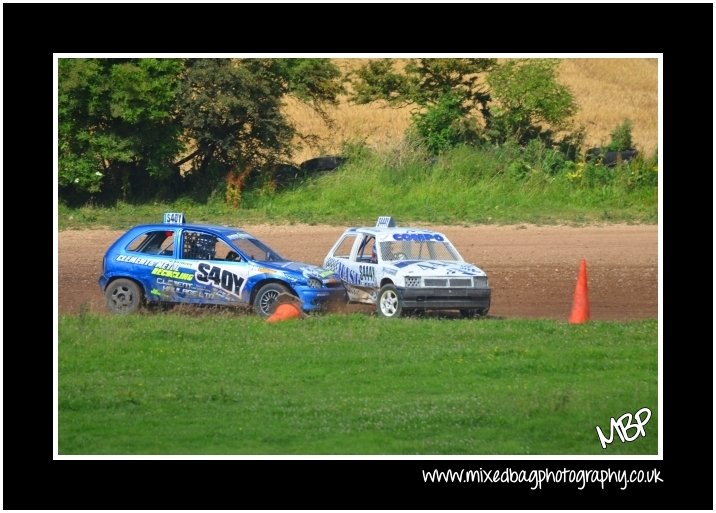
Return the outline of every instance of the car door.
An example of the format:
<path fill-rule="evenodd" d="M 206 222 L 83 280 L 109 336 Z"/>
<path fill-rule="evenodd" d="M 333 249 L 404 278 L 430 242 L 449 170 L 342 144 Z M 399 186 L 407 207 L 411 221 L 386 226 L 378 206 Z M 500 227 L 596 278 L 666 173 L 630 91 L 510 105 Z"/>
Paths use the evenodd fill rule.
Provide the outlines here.
<path fill-rule="evenodd" d="M 336 244 L 324 263 L 324 267 L 333 270 L 344 283 L 350 300 L 354 302 L 370 303 L 374 301 L 375 289 L 376 264 L 372 263 L 370 259 L 370 250 L 372 246 L 368 243 L 367 239 L 372 236 L 360 233 L 347 233 Z"/>
<path fill-rule="evenodd" d="M 245 258 L 237 252 L 223 239 L 213 234 L 197 229 L 185 229 L 182 234 L 179 263 L 181 267 L 193 269 L 194 280 L 190 283 L 174 284 L 181 286 L 177 293 L 182 298 L 182 302 L 203 304 L 234 305 L 243 303 L 242 292 L 248 272 L 248 266 Z"/>
<path fill-rule="evenodd" d="M 193 273 L 180 274 L 175 258 L 175 246 L 176 230 L 151 228 L 140 233 L 128 244 L 117 258 L 117 265 L 123 266 L 120 274 L 128 276 L 142 284 L 148 300 L 153 301 L 175 301 L 174 296 L 170 293 L 164 293 L 164 286 L 178 277 L 189 281 L 193 280 Z"/>
<path fill-rule="evenodd" d="M 352 258 L 353 265 L 356 267 L 359 275 L 357 286 L 363 289 L 367 292 L 376 291 L 378 287 L 377 278 L 378 272 L 378 265 L 376 239 L 373 235 L 364 234 L 359 240 L 356 245 L 356 250 Z"/>

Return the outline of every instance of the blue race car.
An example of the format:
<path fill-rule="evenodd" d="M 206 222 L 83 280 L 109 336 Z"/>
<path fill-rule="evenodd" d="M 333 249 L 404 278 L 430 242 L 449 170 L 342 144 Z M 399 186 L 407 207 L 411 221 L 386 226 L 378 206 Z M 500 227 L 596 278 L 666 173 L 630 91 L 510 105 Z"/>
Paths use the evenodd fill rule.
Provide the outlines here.
<path fill-rule="evenodd" d="M 256 238 L 244 231 L 236 228 L 185 223 L 184 215 L 180 213 L 164 214 L 164 223 L 140 225 L 130 229 L 111 245 L 103 258 L 103 272 L 99 280 L 109 310 L 114 313 L 133 313 L 144 303 L 180 303 L 236 306 L 249 304 L 262 317 L 269 316 L 274 302 L 279 295 L 284 293 L 296 296 L 305 312 L 317 311 L 332 303 L 345 304 L 347 299 L 345 287 L 333 271 L 307 264 L 287 260 Z"/>

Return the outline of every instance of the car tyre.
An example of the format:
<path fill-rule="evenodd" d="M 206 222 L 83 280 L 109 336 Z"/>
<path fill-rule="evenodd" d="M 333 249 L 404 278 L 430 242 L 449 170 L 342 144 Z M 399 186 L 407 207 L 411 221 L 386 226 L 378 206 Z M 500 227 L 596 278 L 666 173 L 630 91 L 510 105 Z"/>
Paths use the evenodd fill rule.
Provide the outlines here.
<path fill-rule="evenodd" d="M 377 303 L 377 311 L 379 315 L 388 318 L 396 318 L 401 316 L 403 312 L 402 302 L 395 286 L 391 284 L 385 284 L 379 291 Z"/>
<path fill-rule="evenodd" d="M 143 301 L 143 293 L 141 287 L 134 281 L 127 279 L 118 279 L 111 282 L 107 287 L 105 291 L 105 296 L 107 307 L 112 313 L 119 314 L 128 314 L 136 312 L 140 307 Z"/>
<path fill-rule="evenodd" d="M 253 307 L 257 314 L 263 318 L 267 318 L 271 312 L 271 307 L 279 295 L 285 293 L 289 293 L 289 289 L 284 285 L 277 283 L 268 283 L 259 289 L 254 299 Z"/>

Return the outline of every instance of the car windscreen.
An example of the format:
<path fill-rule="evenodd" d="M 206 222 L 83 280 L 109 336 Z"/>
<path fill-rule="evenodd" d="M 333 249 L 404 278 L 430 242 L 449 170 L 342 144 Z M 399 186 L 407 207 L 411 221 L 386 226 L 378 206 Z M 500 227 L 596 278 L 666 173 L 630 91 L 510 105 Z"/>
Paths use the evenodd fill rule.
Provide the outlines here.
<path fill-rule="evenodd" d="M 388 241 L 379 243 L 382 261 L 407 260 L 437 260 L 460 261 L 461 259 L 457 251 L 449 241 L 426 241 L 402 240 L 400 241 Z"/>
<path fill-rule="evenodd" d="M 267 245 L 257 239 L 245 237 L 233 239 L 232 242 L 244 255 L 248 256 L 251 260 L 267 262 L 275 262 L 286 261 L 286 259 L 281 256 Z"/>

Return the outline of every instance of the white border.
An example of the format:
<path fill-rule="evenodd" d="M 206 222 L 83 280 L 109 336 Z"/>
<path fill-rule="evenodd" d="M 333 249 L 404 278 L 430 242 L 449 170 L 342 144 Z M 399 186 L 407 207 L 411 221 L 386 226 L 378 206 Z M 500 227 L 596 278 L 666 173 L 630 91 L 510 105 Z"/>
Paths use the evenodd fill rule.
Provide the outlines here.
<path fill-rule="evenodd" d="M 52 281 L 54 294 L 53 311 L 53 443 L 54 459 L 59 455 L 58 437 L 58 391 L 59 387 L 58 372 L 59 365 L 58 352 L 59 312 L 59 233 L 58 196 L 59 168 L 58 164 L 59 156 L 58 115 L 58 61 L 56 58 L 53 63 L 53 231 L 53 276 Z"/>
<path fill-rule="evenodd" d="M 54 131 L 53 164 L 54 203 L 53 220 L 54 231 L 53 238 L 53 288 L 55 292 L 53 311 L 53 386 L 53 460 L 332 460 L 336 461 L 363 460 L 438 460 L 452 461 L 465 460 L 489 461 L 512 460 L 574 460 L 578 461 L 603 460 L 663 460 L 664 419 L 663 396 L 663 253 L 662 247 L 663 239 L 663 59 L 662 53 L 632 53 L 616 54 L 594 53 L 581 54 L 567 53 L 544 54 L 512 53 L 479 54 L 463 53 L 452 54 L 438 53 L 428 54 L 394 53 L 379 54 L 361 53 L 346 54 L 326 53 L 292 54 L 286 53 L 268 54 L 248 53 L 244 54 L 228 53 L 197 54 L 193 53 L 158 53 L 140 54 L 142 58 L 194 57 L 213 58 L 299 58 L 317 57 L 330 58 L 412 58 L 462 57 L 477 58 L 481 57 L 500 58 L 540 57 L 565 58 L 649 58 L 658 59 L 658 290 L 658 455 L 458 455 L 95 455 L 60 455 L 58 443 L 58 296 L 59 292 L 58 195 L 58 64 L 59 58 L 120 58 L 137 57 L 137 54 L 117 53 L 54 53 L 53 58 L 53 126 Z M 0 238 L 0 255 L 2 255 L 2 238 Z M 619 415 L 625 412 L 614 412 Z"/>

